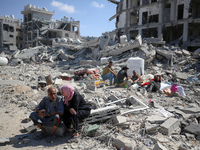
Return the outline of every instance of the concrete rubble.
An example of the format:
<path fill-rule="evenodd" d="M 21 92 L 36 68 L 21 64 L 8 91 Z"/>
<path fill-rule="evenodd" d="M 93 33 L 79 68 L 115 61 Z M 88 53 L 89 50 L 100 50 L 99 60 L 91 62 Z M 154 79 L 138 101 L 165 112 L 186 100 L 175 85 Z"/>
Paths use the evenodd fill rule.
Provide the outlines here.
<path fill-rule="evenodd" d="M 8 63 L 2 63 L 0 71 L 0 112 L 2 115 L 2 120 L 0 123 L 0 144 L 6 147 L 5 149 L 19 148 L 24 149 L 60 149 L 122 149 L 133 150 L 146 149 L 163 150 L 168 149 L 172 150 L 183 149 L 188 149 L 195 150 L 200 148 L 200 54 L 200 49 L 192 52 L 174 45 L 169 45 L 164 42 L 161 36 L 158 38 L 142 38 L 140 34 L 133 40 L 128 41 L 125 35 L 121 37 L 119 42 L 115 41 L 107 34 L 99 38 L 88 38 L 84 37 L 74 38 L 57 38 L 53 40 L 51 45 L 39 44 L 37 46 L 11 52 L 7 50 L 0 51 L 0 62 L 9 59 Z M 36 141 L 32 138 L 38 131 L 28 117 L 40 101 L 46 95 L 48 87 L 55 86 L 59 94 L 61 86 L 67 83 L 71 85 L 85 98 L 85 100 L 93 106 L 90 116 L 81 122 L 80 130 L 81 138 L 77 143 L 66 144 L 66 138 L 62 136 L 66 129 L 62 123 L 57 132 L 57 139 L 52 147 L 44 144 L 44 141 Z M 127 65 L 127 60 L 133 57 L 139 57 L 144 59 L 144 71 L 142 76 L 144 80 L 149 80 L 149 78 L 156 74 L 161 74 L 162 78 L 162 85 L 160 91 L 149 93 L 142 87 L 137 88 L 129 87 L 120 88 L 113 86 L 109 86 L 107 81 L 102 81 L 101 74 L 103 69 L 111 59 L 114 63 L 113 69 L 118 72 L 122 66 Z M 164 89 L 170 88 L 174 82 L 184 89 L 185 95 L 181 93 L 169 96 L 165 94 Z M 45 27 L 39 31 L 41 37 L 54 29 Z M 94 125 L 94 129 L 87 130 L 89 125 Z M 47 126 L 46 130 L 50 133 L 52 129 Z M 64 29 L 64 24 L 61 25 Z"/>
<path fill-rule="evenodd" d="M 79 143 L 83 144 L 85 149 L 91 146 L 84 141 L 95 143 L 95 150 L 102 146 L 106 149 L 140 149 L 142 144 L 142 149 L 197 149 L 200 145 L 199 140 L 200 134 L 199 130 L 200 106 L 199 99 L 200 101 L 199 88 L 200 84 L 199 72 L 200 68 L 198 64 L 200 64 L 198 54 L 194 54 L 197 57 L 192 57 L 194 53 L 172 46 L 162 45 L 159 47 L 144 42 L 133 48 L 129 49 L 127 40 L 123 45 L 126 51 L 120 52 L 121 47 L 115 47 L 112 53 L 103 54 L 111 47 L 109 46 L 100 49 L 100 42 L 93 38 L 93 42 L 81 43 L 82 48 L 74 50 L 62 45 L 58 46 L 40 46 L 20 51 L 16 51 L 13 55 L 6 54 L 5 50 L 0 55 L 9 57 L 9 61 L 8 65 L 4 65 L 0 71 L 0 89 L 2 94 L 0 96 L 0 105 L 2 109 L 12 105 L 19 108 L 23 108 L 21 111 L 25 114 L 29 114 L 36 106 L 43 96 L 45 96 L 47 88 L 52 85 L 57 87 L 58 91 L 62 85 L 67 83 L 72 85 L 83 95 L 87 102 L 92 104 L 95 107 L 90 116 L 81 123 L 82 128 L 89 124 L 98 124 L 98 128 L 87 134 L 82 134 L 82 139 Z M 84 70 L 97 70 L 98 74 L 100 75 L 104 66 L 107 65 L 107 61 L 111 59 L 114 61 L 114 69 L 118 72 L 130 57 L 142 57 L 145 61 L 145 75 L 158 73 L 162 73 L 162 82 L 170 86 L 173 82 L 181 85 L 184 89 L 186 97 L 176 96 L 166 96 L 162 90 L 152 94 L 145 92 L 145 89 L 110 88 L 107 84 L 107 82 L 99 83 L 100 79 L 95 79 L 92 74 L 84 74 L 78 77 L 74 72 L 80 72 Z M 19 138 L 15 137 L 15 145 L 22 143 L 30 146 L 35 142 L 32 136 L 36 133 L 32 131 L 38 130 L 27 117 L 23 119 L 27 122 L 17 124 L 22 125 L 24 130 L 31 133 L 28 137 Z M 66 127 L 59 127 L 57 134 L 61 141 L 63 140 L 62 135 Z M 1 145 L 7 145 L 11 142 L 10 138 L 6 138 L 2 135 Z M 7 110 L 5 115 L 11 115 L 8 117 L 13 117 L 13 110 Z M 73 148 L 77 149 L 82 148 L 78 146 L 66 145 L 69 149 Z M 49 126 L 44 128 L 50 133 L 52 129 Z M 93 53 L 97 45 L 99 48 L 99 52 Z M 58 147 L 66 148 L 65 142 Z M 16 59 L 21 63 L 13 63 Z M 149 99 L 153 101 L 153 105 L 149 103 Z M 83 66 L 83 61 L 86 61 Z M 98 64 L 93 63 L 98 61 Z"/>

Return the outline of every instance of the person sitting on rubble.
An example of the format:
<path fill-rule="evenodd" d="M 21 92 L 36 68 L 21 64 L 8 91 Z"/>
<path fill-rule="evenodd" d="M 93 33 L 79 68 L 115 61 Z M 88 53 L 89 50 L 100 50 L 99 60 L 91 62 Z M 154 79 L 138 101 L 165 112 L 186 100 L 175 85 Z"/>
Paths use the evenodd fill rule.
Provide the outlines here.
<path fill-rule="evenodd" d="M 133 75 L 131 79 L 132 79 L 134 85 L 136 82 L 140 87 L 141 85 L 143 81 L 143 80 L 139 74 L 138 75 L 134 69 L 133 71 Z"/>
<path fill-rule="evenodd" d="M 123 86 L 127 85 L 132 83 L 128 83 L 129 77 L 128 79 L 127 71 L 129 68 L 125 66 L 123 67 L 122 68 L 118 73 L 117 76 L 116 86 L 119 87 L 125 87 Z M 124 81 L 125 76 L 126 78 Z"/>
<path fill-rule="evenodd" d="M 42 131 L 40 134 L 36 135 L 35 139 L 37 140 L 41 140 L 43 138 L 48 136 L 48 135 L 43 125 L 52 125 L 53 127 L 52 134 L 46 139 L 48 143 L 49 142 L 53 142 L 53 140 L 55 137 L 55 133 L 58 126 L 61 122 L 63 113 L 64 113 L 64 106 L 63 99 L 61 96 L 57 96 L 56 88 L 52 87 L 51 86 L 48 90 L 48 96 L 45 96 L 39 104 L 36 109 L 36 111 L 31 113 L 30 116 L 30 117 L 34 123 L 34 125 L 37 125 Z M 53 126 L 52 124 L 53 122 Z"/>
<path fill-rule="evenodd" d="M 150 82 L 146 88 L 147 92 L 155 92 L 159 90 L 161 85 L 161 75 L 154 75 L 154 79 L 150 81 Z"/>
<path fill-rule="evenodd" d="M 109 79 L 110 81 L 110 85 L 112 85 L 112 82 L 114 78 L 114 84 L 113 82 L 114 86 L 116 82 L 117 73 L 113 70 L 112 65 L 113 67 L 113 62 L 111 61 L 109 61 L 109 63 L 103 70 L 102 76 L 103 80 L 105 80 Z"/>
<path fill-rule="evenodd" d="M 79 135 L 78 131 L 79 121 L 82 120 L 90 115 L 91 109 L 89 104 L 87 104 L 83 97 L 77 92 L 75 90 L 71 85 L 65 84 L 67 85 L 62 86 L 61 88 L 61 92 L 64 97 L 64 110 L 63 121 L 67 129 L 67 131 L 68 133 L 73 132 L 73 137 L 67 141 L 68 143 L 75 142 L 76 142 Z M 72 128 L 71 129 L 71 124 L 74 127 Z"/>

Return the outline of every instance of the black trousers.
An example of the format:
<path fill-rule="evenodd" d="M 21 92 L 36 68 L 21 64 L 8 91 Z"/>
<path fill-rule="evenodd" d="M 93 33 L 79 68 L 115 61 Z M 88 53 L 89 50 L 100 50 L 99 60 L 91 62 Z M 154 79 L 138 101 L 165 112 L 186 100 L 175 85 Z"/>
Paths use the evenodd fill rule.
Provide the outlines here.
<path fill-rule="evenodd" d="M 84 119 L 90 115 L 90 110 L 78 110 L 76 113 L 76 115 L 72 115 L 69 110 L 67 110 L 65 109 L 63 117 L 63 121 L 66 127 L 69 128 L 70 128 L 72 124 L 74 130 L 76 131 L 74 132 L 78 132 L 78 129 L 79 121 Z"/>
<path fill-rule="evenodd" d="M 146 89 L 147 89 L 148 92 L 155 92 L 159 90 L 160 88 L 160 83 L 159 82 L 151 81 L 150 82 Z"/>

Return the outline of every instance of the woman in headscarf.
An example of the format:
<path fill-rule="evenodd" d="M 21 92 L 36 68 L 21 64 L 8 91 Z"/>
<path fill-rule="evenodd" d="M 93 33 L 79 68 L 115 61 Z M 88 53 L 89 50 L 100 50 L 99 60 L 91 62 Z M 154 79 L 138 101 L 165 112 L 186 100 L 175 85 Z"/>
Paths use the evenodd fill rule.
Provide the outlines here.
<path fill-rule="evenodd" d="M 90 114 L 91 109 L 89 105 L 85 102 L 84 98 L 77 92 L 75 90 L 71 85 L 67 84 L 61 87 L 61 92 L 64 97 L 64 104 L 65 109 L 64 113 L 63 118 L 64 123 L 67 128 L 68 131 L 70 131 L 70 127 L 72 123 L 73 126 L 74 132 L 73 134 L 74 139 L 75 138 L 79 136 L 78 129 L 79 120 L 81 120 L 89 116 Z M 67 141 L 70 142 L 72 142 L 72 140 Z"/>

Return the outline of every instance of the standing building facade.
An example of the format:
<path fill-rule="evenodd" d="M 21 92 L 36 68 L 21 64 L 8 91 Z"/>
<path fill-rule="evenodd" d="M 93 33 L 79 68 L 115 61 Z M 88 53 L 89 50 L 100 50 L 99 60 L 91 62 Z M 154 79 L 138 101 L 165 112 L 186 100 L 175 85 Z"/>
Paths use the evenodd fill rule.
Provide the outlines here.
<path fill-rule="evenodd" d="M 116 27 L 119 36 L 123 34 L 127 36 L 129 40 L 135 38 L 139 33 L 143 38 L 150 37 L 162 37 L 165 42 L 170 43 L 176 42 L 184 47 L 195 47 L 193 48 L 200 47 L 200 1 L 198 0 L 122 0 L 118 1 L 112 0 L 108 0 L 117 5 L 116 10 L 116 14 L 109 20 L 116 18 Z"/>
<path fill-rule="evenodd" d="M 20 47 L 20 29 L 21 31 L 20 27 L 21 21 L 16 19 L 14 19 L 14 15 L 9 16 L 7 15 L 3 16 L 5 17 L 0 17 L 0 48 L 1 50 L 5 50 L 5 49 L 13 51 L 18 49 L 17 48 L 19 45 Z"/>

